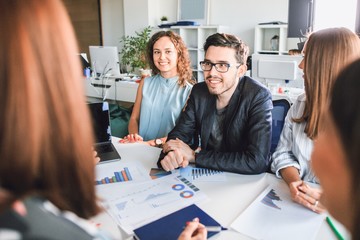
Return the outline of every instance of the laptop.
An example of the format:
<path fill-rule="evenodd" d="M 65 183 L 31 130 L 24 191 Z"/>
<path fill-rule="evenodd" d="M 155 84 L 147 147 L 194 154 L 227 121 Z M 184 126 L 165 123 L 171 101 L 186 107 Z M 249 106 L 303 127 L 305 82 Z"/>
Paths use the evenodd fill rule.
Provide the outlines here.
<path fill-rule="evenodd" d="M 109 112 L 109 106 L 108 102 L 99 102 L 97 103 L 90 103 L 88 104 L 91 114 L 92 121 L 95 137 L 95 142 L 94 147 L 97 152 L 98 156 L 100 159 L 100 163 L 104 163 L 106 162 L 120 160 L 121 158 L 111 141 L 111 130 Z"/>

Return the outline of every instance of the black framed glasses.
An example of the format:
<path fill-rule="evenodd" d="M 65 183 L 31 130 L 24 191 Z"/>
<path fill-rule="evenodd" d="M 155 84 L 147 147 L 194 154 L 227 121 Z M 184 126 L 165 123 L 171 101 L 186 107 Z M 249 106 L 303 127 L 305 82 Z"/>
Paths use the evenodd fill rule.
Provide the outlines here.
<path fill-rule="evenodd" d="M 230 67 L 234 66 L 239 69 L 240 65 L 236 65 L 227 63 L 213 63 L 209 61 L 200 61 L 200 66 L 203 71 L 210 71 L 212 69 L 213 65 L 217 71 L 221 73 L 226 73 L 229 69 Z"/>

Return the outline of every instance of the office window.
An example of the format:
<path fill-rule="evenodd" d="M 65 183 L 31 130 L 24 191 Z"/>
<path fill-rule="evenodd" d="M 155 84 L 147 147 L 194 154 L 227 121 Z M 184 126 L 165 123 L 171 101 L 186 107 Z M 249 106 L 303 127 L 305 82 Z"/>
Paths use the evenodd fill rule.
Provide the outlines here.
<path fill-rule="evenodd" d="M 354 31 L 355 31 L 357 10 L 357 3 L 360 2 L 359 0 L 347 0 L 343 1 L 333 0 L 316 0 L 315 2 L 314 31 L 330 27 L 346 27 Z"/>

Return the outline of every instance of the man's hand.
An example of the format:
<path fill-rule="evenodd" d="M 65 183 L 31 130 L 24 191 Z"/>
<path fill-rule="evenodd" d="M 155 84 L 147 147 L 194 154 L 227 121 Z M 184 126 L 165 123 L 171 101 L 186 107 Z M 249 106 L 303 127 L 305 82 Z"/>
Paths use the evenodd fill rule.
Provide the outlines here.
<path fill-rule="evenodd" d="M 179 139 L 175 139 L 177 140 L 171 140 L 165 143 L 163 147 L 163 152 L 168 154 L 161 161 L 162 168 L 166 171 L 171 171 L 179 167 L 184 167 L 188 166 L 189 163 L 195 162 L 195 153 L 189 146 Z"/>

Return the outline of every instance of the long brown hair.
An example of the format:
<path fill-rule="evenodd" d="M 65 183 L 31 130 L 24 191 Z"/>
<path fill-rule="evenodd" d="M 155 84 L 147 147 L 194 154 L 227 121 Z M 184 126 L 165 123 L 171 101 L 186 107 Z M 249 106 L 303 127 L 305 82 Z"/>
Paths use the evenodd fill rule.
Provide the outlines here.
<path fill-rule="evenodd" d="M 160 73 L 159 69 L 155 65 L 153 58 L 153 47 L 156 42 L 162 37 L 169 37 L 174 45 L 178 55 L 177 60 L 177 69 L 179 77 L 178 80 L 178 85 L 185 86 L 187 82 L 191 84 L 194 84 L 190 63 L 190 59 L 188 50 L 185 44 L 179 35 L 171 31 L 159 31 L 152 36 L 149 41 L 147 47 L 147 59 L 154 75 Z"/>
<path fill-rule="evenodd" d="M 319 130 L 321 130 L 320 121 L 321 115 L 327 108 L 330 92 L 334 82 L 340 71 L 349 63 L 360 56 L 360 41 L 357 35 L 351 31 L 345 28 L 329 28 L 312 33 L 306 43 L 306 51 L 304 59 L 304 75 L 306 99 L 304 111 L 301 117 L 297 119 L 293 119 L 293 121 L 299 123 L 306 122 L 305 132 L 310 139 L 313 139 L 317 137 Z"/>
<path fill-rule="evenodd" d="M 2 188 L 10 192 L 14 199 L 20 199 L 29 195 L 39 195 L 44 197 L 61 209 L 71 211 L 82 217 L 87 218 L 97 214 L 99 209 L 96 203 L 96 198 L 94 186 L 94 164 L 92 149 L 93 137 L 88 110 L 85 101 L 85 97 L 77 46 L 74 32 L 64 6 L 60 0 L 13 0 L 9 1 L 0 1 L 0 110 L 1 114 L 0 121 L 0 184 Z M 1 208 L 7 207 L 0 203 Z"/>

